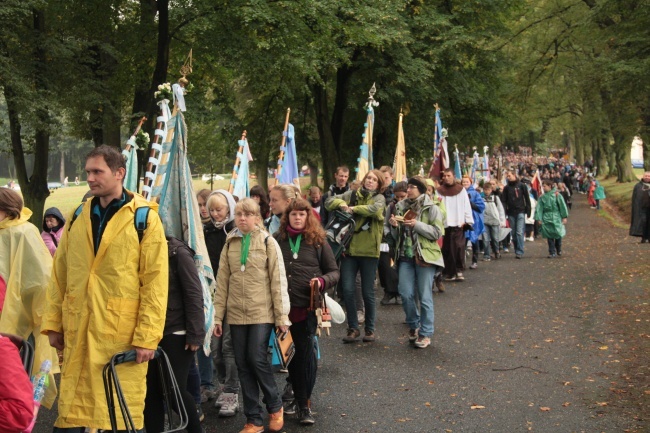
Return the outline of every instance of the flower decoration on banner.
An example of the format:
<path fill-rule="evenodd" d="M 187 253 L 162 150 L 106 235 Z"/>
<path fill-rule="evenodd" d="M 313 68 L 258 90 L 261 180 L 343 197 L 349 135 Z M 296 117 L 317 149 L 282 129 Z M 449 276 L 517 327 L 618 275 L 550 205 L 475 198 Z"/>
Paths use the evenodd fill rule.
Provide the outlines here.
<path fill-rule="evenodd" d="M 148 145 L 150 142 L 150 137 L 148 133 L 141 130 L 140 130 L 136 136 L 136 145 L 141 149 L 145 149 Z"/>
<path fill-rule="evenodd" d="M 153 94 L 157 101 L 168 100 L 172 100 L 172 89 L 171 84 L 168 82 L 158 86 L 158 91 L 157 91 Z"/>

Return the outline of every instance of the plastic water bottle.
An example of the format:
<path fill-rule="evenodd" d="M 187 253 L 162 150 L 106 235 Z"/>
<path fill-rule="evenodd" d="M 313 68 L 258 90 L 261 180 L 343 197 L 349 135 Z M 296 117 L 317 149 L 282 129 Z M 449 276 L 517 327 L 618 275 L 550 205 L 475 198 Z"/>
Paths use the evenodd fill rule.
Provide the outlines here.
<path fill-rule="evenodd" d="M 32 378 L 32 382 L 34 389 L 34 402 L 40 404 L 43 398 L 46 389 L 49 385 L 49 373 L 51 369 L 52 364 L 50 360 L 46 359 L 41 365 L 40 371 Z"/>
<path fill-rule="evenodd" d="M 51 360 L 47 359 L 41 365 L 41 367 L 38 373 L 32 377 L 32 383 L 34 390 L 34 418 L 28 428 L 24 430 L 24 433 L 31 433 L 35 423 L 42 400 L 46 390 L 49 385 L 49 375 L 52 365 Z"/>

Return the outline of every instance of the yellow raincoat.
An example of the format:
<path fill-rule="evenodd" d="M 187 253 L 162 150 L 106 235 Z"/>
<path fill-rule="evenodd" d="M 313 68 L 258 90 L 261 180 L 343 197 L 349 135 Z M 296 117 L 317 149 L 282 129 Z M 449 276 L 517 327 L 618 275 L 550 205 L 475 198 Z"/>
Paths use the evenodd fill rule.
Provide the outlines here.
<path fill-rule="evenodd" d="M 14 334 L 26 339 L 33 333 L 35 338 L 35 354 L 32 374 L 37 373 L 43 361 L 49 358 L 52 363 L 49 386 L 41 404 L 50 408 L 55 400 L 57 392 L 53 374 L 59 372 L 58 363 L 58 356 L 55 349 L 50 346 L 48 337 L 40 334 L 42 318 L 46 305 L 46 294 L 52 267 L 52 257 L 42 240 L 39 230 L 27 220 L 33 215 L 30 209 L 23 208 L 20 218 L 0 220 L 0 275 L 7 283 L 6 297 L 0 319 L 0 332 Z"/>
<path fill-rule="evenodd" d="M 162 224 L 156 212 L 158 205 L 146 201 L 142 196 L 126 191 L 132 200 L 124 204 L 106 225 L 99 248 L 95 257 L 91 218 L 91 199 L 84 206 L 82 212 L 63 235 L 55 257 L 51 283 L 47 295 L 47 309 L 43 321 L 42 332 L 52 331 L 63 332 L 65 345 L 56 427 L 85 427 L 103 429 L 111 429 L 102 378 L 102 368 L 115 353 L 137 347 L 156 349 L 163 333 L 167 305 L 168 265 L 167 245 Z M 139 429 L 143 428 L 143 414 L 146 385 L 147 364 L 126 363 L 117 368 L 118 376 L 135 425 Z M 147 228 L 140 243 L 134 224 L 135 208 L 150 206 Z M 118 430 L 124 430 L 124 424 L 117 408 Z"/>

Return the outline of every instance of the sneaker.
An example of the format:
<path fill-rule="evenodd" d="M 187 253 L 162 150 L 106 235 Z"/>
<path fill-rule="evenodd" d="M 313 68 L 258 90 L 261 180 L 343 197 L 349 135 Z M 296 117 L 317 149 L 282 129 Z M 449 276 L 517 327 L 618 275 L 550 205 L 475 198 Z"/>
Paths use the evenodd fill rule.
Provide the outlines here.
<path fill-rule="evenodd" d="M 414 343 L 418 338 L 418 329 L 409 329 L 408 334 L 409 342 Z"/>
<path fill-rule="evenodd" d="M 202 410 L 202 408 L 200 404 L 196 404 L 196 409 L 199 420 L 202 423 L 205 418 L 205 416 Z"/>
<path fill-rule="evenodd" d="M 224 403 L 225 401 L 226 395 L 230 393 L 226 393 L 222 392 L 217 398 L 214 404 L 214 407 L 220 409 Z"/>
<path fill-rule="evenodd" d="M 509 248 L 505 247 L 503 249 L 504 254 L 505 253 L 509 253 Z"/>
<path fill-rule="evenodd" d="M 395 303 L 398 305 L 402 305 L 402 299 L 400 295 L 396 295 L 395 298 Z"/>
<path fill-rule="evenodd" d="M 478 267 L 476 262 L 475 262 L 470 265 L 470 269 L 477 269 L 477 267 Z"/>
<path fill-rule="evenodd" d="M 357 313 L 358 323 L 361 324 L 365 322 L 365 312 L 362 310 L 358 310 Z"/>
<path fill-rule="evenodd" d="M 360 331 L 357 329 L 348 329 L 346 337 L 343 338 L 343 342 L 346 343 L 352 343 L 357 341 L 360 335 Z"/>
<path fill-rule="evenodd" d="M 201 386 L 201 403 L 204 403 L 215 398 L 216 398 L 218 393 L 216 389 L 212 389 L 205 387 Z"/>
<path fill-rule="evenodd" d="M 456 274 L 456 280 L 459 281 L 464 281 L 465 279 L 462 273 L 461 274 L 460 272 Z"/>
<path fill-rule="evenodd" d="M 488 255 L 486 258 L 485 256 L 482 260 L 482 261 L 486 261 L 487 262 L 491 261 L 491 259 Z"/>
<path fill-rule="evenodd" d="M 522 255 L 520 254 L 516 254 L 515 257 L 517 259 L 521 259 L 522 257 Z"/>
<path fill-rule="evenodd" d="M 561 251 L 557 251 L 557 255 L 560 256 L 562 256 L 562 252 Z"/>
<path fill-rule="evenodd" d="M 557 257 L 557 255 L 555 254 L 550 254 L 546 257 L 550 259 Z"/>
<path fill-rule="evenodd" d="M 381 305 L 387 305 L 391 304 L 394 298 L 394 296 L 388 293 L 385 293 L 381 301 L 380 300 Z"/>
<path fill-rule="evenodd" d="M 273 432 L 277 432 L 281 431 L 284 426 L 283 410 L 281 407 L 278 412 L 269 414 L 269 431 Z"/>
<path fill-rule="evenodd" d="M 500 259 L 501 257 L 501 253 L 497 253 L 499 252 L 495 253 L 495 259 Z"/>
<path fill-rule="evenodd" d="M 532 235 L 529 240 L 530 242 L 534 242 L 535 240 L 535 239 Z"/>
<path fill-rule="evenodd" d="M 305 425 L 313 425 L 315 422 L 313 415 L 309 406 L 302 408 L 300 410 L 299 416 L 299 420 L 300 424 Z"/>
<path fill-rule="evenodd" d="M 221 395 L 225 395 L 224 401 L 219 411 L 219 417 L 228 417 L 235 416 L 239 408 L 238 394 L 232 393 L 224 393 Z"/>
<path fill-rule="evenodd" d="M 291 382 L 287 382 L 283 390 L 282 397 L 281 397 L 283 402 L 289 401 L 293 401 L 294 399 L 294 393 Z"/>
<path fill-rule="evenodd" d="M 370 331 L 366 330 L 365 333 L 365 334 L 362 340 L 364 342 L 374 342 L 376 339 L 376 333 L 375 335 L 374 331 Z"/>
<path fill-rule="evenodd" d="M 295 400 L 291 400 L 289 401 L 285 401 L 283 405 L 284 414 L 288 415 L 292 415 L 296 414 L 297 410 L 297 405 Z"/>
<path fill-rule="evenodd" d="M 257 426 L 251 423 L 247 423 L 244 427 L 239 433 L 264 433 L 265 430 L 263 426 Z"/>
<path fill-rule="evenodd" d="M 449 277 L 446 277 L 444 280 L 449 282 L 454 281 L 458 280 L 457 279 L 457 276 L 453 276 Z"/>
<path fill-rule="evenodd" d="M 424 348 L 428 347 L 431 343 L 431 339 L 429 337 L 419 336 L 417 340 L 416 342 L 415 340 L 415 346 L 418 348 Z"/>

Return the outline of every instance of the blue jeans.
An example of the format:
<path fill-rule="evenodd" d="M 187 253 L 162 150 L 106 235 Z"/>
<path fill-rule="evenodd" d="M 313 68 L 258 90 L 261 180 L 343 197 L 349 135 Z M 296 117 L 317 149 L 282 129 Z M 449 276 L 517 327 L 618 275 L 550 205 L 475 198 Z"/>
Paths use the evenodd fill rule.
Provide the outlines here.
<path fill-rule="evenodd" d="M 259 390 L 262 390 L 268 413 L 277 413 L 282 407 L 282 401 L 280 397 L 271 366 L 267 356 L 267 350 L 273 324 L 238 325 L 230 324 L 230 329 L 234 351 L 235 360 L 237 366 L 243 399 L 244 413 L 248 422 L 258 426 L 263 426 L 262 408 L 259 402 Z"/>
<path fill-rule="evenodd" d="M 525 223 L 526 213 L 521 213 L 514 216 L 508 216 L 510 227 L 512 231 L 512 237 L 516 255 L 524 255 L 524 241 Z"/>
<path fill-rule="evenodd" d="M 214 360 L 217 372 L 218 379 L 222 386 L 222 391 L 226 393 L 231 393 L 238 394 L 240 386 L 239 381 L 232 342 L 230 327 L 225 320 L 222 325 L 223 333 L 221 337 L 216 338 L 215 350 L 216 354 Z"/>
<path fill-rule="evenodd" d="M 485 225 L 484 240 L 484 257 L 489 259 L 490 255 L 490 249 L 491 247 L 495 254 L 499 254 L 498 238 L 499 240 L 500 227 L 497 225 Z"/>
<path fill-rule="evenodd" d="M 429 267 L 417 266 L 413 260 L 405 260 L 399 262 L 399 278 L 398 289 L 402 299 L 402 304 L 406 317 L 406 322 L 410 329 L 420 329 L 419 335 L 426 337 L 431 337 L 434 332 L 434 307 L 432 291 L 435 275 L 442 270 L 438 266 Z M 418 311 L 416 299 L 416 290 L 420 305 L 419 311 Z"/>
<path fill-rule="evenodd" d="M 210 390 L 214 390 L 216 388 L 213 381 L 213 361 L 211 356 L 206 356 L 202 349 L 197 351 L 197 357 L 199 370 L 201 381 L 201 387 L 204 387 Z"/>
<path fill-rule="evenodd" d="M 355 297 L 355 281 L 357 273 L 360 269 L 362 294 L 365 307 L 365 330 L 369 332 L 374 332 L 375 328 L 376 307 L 375 303 L 374 282 L 379 258 L 367 257 L 343 256 L 340 273 L 343 295 L 348 321 L 348 328 L 353 329 L 359 329 L 357 314 L 357 303 Z"/>

